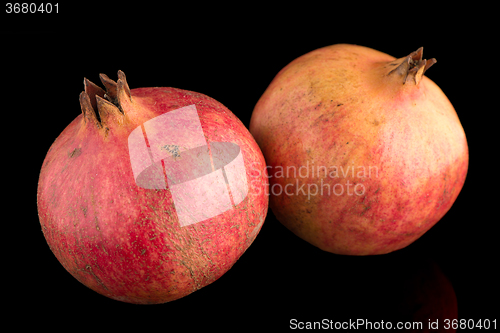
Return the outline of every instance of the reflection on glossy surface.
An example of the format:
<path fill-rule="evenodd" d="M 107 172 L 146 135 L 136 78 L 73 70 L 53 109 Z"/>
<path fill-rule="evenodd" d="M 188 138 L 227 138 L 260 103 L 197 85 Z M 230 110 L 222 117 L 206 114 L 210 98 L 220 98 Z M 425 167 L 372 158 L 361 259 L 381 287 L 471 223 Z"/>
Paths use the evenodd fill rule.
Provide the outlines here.
<path fill-rule="evenodd" d="M 436 262 L 430 261 L 420 263 L 412 273 L 403 280 L 401 293 L 400 297 L 395 304 L 399 305 L 399 313 L 405 321 L 422 322 L 423 324 L 422 330 L 408 330 L 408 332 L 453 332 L 453 329 L 446 330 L 445 327 L 449 327 L 452 320 L 458 318 L 457 301 L 453 286 L 440 268 Z"/>
<path fill-rule="evenodd" d="M 285 321 L 289 324 L 291 319 L 304 322 L 318 322 L 322 325 L 325 318 L 328 327 L 354 322 L 361 319 L 365 324 L 359 330 L 369 330 L 368 322 L 378 326 L 382 321 L 393 326 L 388 331 L 419 332 L 451 332 L 455 330 L 444 330 L 445 320 L 451 321 L 457 318 L 457 299 L 453 286 L 423 242 L 418 242 L 406 249 L 385 255 L 364 257 L 335 255 L 318 249 L 294 236 L 281 233 L 282 226 L 275 224 L 277 230 L 262 234 L 264 238 L 276 236 L 276 247 L 263 249 L 271 258 L 272 266 L 263 266 L 259 261 L 259 270 L 275 272 L 267 277 L 267 282 L 272 288 L 272 292 L 262 296 L 268 303 L 273 304 L 283 312 L 282 316 L 278 314 L 278 322 Z M 407 323 L 408 329 L 397 329 L 397 323 Z"/>

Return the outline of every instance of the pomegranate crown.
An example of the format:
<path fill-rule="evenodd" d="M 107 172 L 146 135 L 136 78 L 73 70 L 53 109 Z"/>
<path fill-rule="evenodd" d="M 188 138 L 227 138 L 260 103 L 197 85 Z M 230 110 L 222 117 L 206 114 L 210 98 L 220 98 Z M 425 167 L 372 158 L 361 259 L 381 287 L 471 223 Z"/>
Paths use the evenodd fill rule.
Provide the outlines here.
<path fill-rule="evenodd" d="M 106 124 L 112 117 L 122 119 L 125 114 L 123 106 L 125 102 L 131 103 L 132 99 L 130 89 L 126 80 L 126 77 L 123 71 L 118 70 L 118 82 L 112 80 L 105 74 L 99 74 L 100 79 L 106 89 L 106 91 L 84 77 L 84 91 L 79 95 L 80 104 L 85 121 L 89 121 L 95 124 L 99 128 L 107 128 Z"/>
<path fill-rule="evenodd" d="M 408 56 L 391 61 L 387 66 L 397 66 L 393 69 L 387 75 L 397 75 L 403 77 L 403 84 L 410 82 L 414 82 L 417 86 L 421 80 L 423 75 L 431 66 L 437 62 L 436 58 L 429 59 L 431 60 L 422 59 L 423 55 L 423 47 L 420 47 L 419 49 L 413 52 Z"/>

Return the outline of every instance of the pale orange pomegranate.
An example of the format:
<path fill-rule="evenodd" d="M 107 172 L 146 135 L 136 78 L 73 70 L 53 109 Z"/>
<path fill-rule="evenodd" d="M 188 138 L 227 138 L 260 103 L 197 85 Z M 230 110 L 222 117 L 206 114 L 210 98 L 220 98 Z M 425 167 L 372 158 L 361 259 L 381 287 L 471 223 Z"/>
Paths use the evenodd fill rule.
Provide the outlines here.
<path fill-rule="evenodd" d="M 441 89 L 423 73 L 437 61 L 422 59 L 423 48 L 399 59 L 370 48 L 354 45 L 339 44 L 318 49 L 297 58 L 279 72 L 255 106 L 250 125 L 250 130 L 263 152 L 267 162 L 270 184 L 270 205 L 278 220 L 298 236 L 323 250 L 339 254 L 364 255 L 388 253 L 405 247 L 420 237 L 445 215 L 456 199 L 464 183 L 468 167 L 468 148 L 464 130 L 452 105 Z"/>

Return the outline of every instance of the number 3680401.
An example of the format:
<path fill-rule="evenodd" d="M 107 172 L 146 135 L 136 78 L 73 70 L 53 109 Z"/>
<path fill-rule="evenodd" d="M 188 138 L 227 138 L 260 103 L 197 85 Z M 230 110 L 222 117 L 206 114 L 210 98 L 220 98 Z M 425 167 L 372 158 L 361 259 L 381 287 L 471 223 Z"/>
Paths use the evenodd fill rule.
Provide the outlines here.
<path fill-rule="evenodd" d="M 6 3 L 6 8 L 5 6 L 6 13 L 10 14 L 11 13 L 15 14 L 24 13 L 24 14 L 29 13 L 48 13 L 46 14 L 54 13 L 58 13 L 58 3 L 53 4 L 51 3 L 43 3 L 39 4 L 33 3 Z"/>

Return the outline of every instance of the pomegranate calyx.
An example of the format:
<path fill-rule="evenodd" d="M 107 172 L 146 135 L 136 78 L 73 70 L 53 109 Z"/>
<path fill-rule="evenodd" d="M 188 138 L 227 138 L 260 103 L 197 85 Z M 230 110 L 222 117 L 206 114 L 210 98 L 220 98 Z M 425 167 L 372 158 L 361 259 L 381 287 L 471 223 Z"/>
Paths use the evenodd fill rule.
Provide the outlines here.
<path fill-rule="evenodd" d="M 99 128 L 103 128 L 103 123 L 110 123 L 110 116 L 119 121 L 125 113 L 123 107 L 123 103 L 132 102 L 131 92 L 125 77 L 124 71 L 118 70 L 118 81 L 116 82 L 111 79 L 105 74 L 100 74 L 99 77 L 104 86 L 106 91 L 84 77 L 84 84 L 85 90 L 80 95 L 80 104 L 85 121 L 89 120 Z"/>
<path fill-rule="evenodd" d="M 413 52 L 409 55 L 405 57 L 395 60 L 389 63 L 388 66 L 397 66 L 393 69 L 387 75 L 397 75 L 403 78 L 403 84 L 409 83 L 413 83 L 416 85 L 418 85 L 422 78 L 424 74 L 431 66 L 437 62 L 436 58 L 428 59 L 422 59 L 423 55 L 423 47 L 420 47 L 419 49 Z"/>

